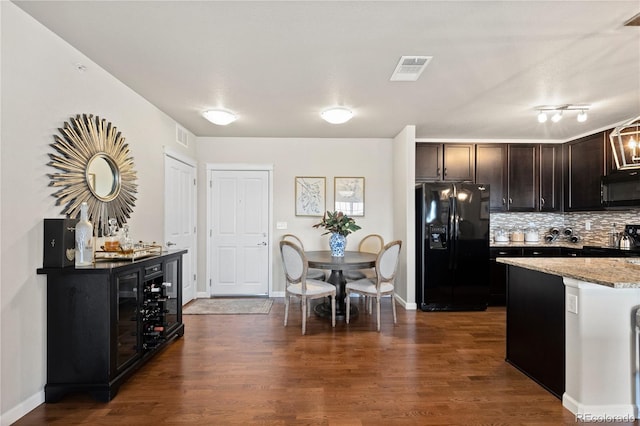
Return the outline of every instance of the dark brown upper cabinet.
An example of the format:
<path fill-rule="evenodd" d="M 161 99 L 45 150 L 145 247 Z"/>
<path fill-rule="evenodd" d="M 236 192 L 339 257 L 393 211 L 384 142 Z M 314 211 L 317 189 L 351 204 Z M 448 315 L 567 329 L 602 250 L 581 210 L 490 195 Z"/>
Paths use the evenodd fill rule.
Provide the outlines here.
<path fill-rule="evenodd" d="M 489 184 L 491 193 L 490 202 L 491 212 L 520 211 L 561 211 L 562 175 L 562 164 L 561 160 L 562 150 L 560 145 L 532 144 L 476 144 L 476 183 Z"/>
<path fill-rule="evenodd" d="M 475 146 L 472 144 L 448 144 L 426 143 L 418 143 L 416 146 L 416 181 L 473 181 L 475 174 Z"/>
<path fill-rule="evenodd" d="M 507 144 L 478 144 L 476 147 L 476 176 L 475 183 L 488 184 L 490 188 L 490 210 L 494 212 L 506 211 L 507 207 L 506 201 L 507 183 Z"/>
<path fill-rule="evenodd" d="M 562 146 L 555 144 L 540 144 L 540 170 L 539 174 L 540 178 L 540 189 L 539 210 L 546 212 L 554 212 L 562 210 Z"/>
<path fill-rule="evenodd" d="M 610 169 L 611 159 L 606 153 L 609 148 L 608 137 L 608 132 L 599 132 L 599 133 L 575 140 L 564 144 L 565 172 L 565 211 L 601 210 L 601 177 Z"/>
<path fill-rule="evenodd" d="M 537 211 L 539 204 L 538 163 L 538 145 L 528 144 L 508 144 L 508 175 L 507 210 L 512 211 Z"/>

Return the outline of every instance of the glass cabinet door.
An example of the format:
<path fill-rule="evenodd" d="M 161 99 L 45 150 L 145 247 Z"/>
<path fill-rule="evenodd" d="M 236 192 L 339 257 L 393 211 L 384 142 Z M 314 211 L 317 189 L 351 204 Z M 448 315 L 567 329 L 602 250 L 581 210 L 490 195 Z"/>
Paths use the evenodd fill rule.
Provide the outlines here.
<path fill-rule="evenodd" d="M 116 276 L 117 297 L 116 310 L 117 332 L 116 355 L 116 368 L 119 369 L 136 358 L 139 352 L 140 344 L 138 340 L 138 306 L 139 294 L 138 290 L 139 280 L 139 272 L 132 272 Z"/>
<path fill-rule="evenodd" d="M 181 280 L 179 279 L 181 272 L 181 264 L 179 259 L 173 259 L 166 262 L 165 267 L 164 284 L 167 297 L 167 303 L 166 307 L 167 311 L 166 316 L 166 326 L 168 331 L 175 327 L 182 321 L 181 316 L 181 310 L 178 306 L 179 295 L 181 291 Z"/>

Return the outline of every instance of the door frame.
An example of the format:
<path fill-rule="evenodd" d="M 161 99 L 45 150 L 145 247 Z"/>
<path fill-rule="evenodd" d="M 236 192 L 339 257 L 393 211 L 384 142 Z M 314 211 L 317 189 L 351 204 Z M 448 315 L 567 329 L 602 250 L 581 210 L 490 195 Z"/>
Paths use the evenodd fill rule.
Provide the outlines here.
<path fill-rule="evenodd" d="M 273 207 L 273 164 L 228 163 L 206 163 L 206 170 L 207 187 L 206 194 L 206 225 L 207 229 L 206 246 L 206 257 L 207 290 L 205 293 L 211 297 L 212 291 L 212 274 L 210 257 L 212 254 L 212 241 L 211 204 L 213 200 L 211 173 L 215 171 L 262 171 L 267 172 L 268 178 L 268 210 L 267 214 L 268 232 L 267 244 L 268 260 L 268 298 L 273 294 L 273 231 L 272 227 Z"/>
<path fill-rule="evenodd" d="M 196 181 L 196 183 L 193 187 L 192 202 L 190 210 L 195 228 L 192 238 L 191 245 L 191 253 L 192 258 L 191 273 L 196 275 L 196 279 L 192 283 L 193 288 L 192 291 L 192 300 L 198 299 L 198 259 L 197 255 L 198 241 L 198 228 L 197 224 L 198 212 L 197 206 L 198 192 L 198 188 L 197 184 L 198 180 L 198 172 L 197 161 L 190 157 L 166 147 L 165 146 L 163 154 L 163 169 L 165 166 L 167 157 L 183 163 L 193 168 Z M 164 221 L 166 221 L 166 199 L 164 200 L 163 213 Z M 165 242 L 167 241 L 166 228 L 166 223 L 163 230 L 163 238 Z M 164 178 L 166 181 L 166 168 L 164 171 Z M 163 195 L 166 197 L 166 187 Z"/>

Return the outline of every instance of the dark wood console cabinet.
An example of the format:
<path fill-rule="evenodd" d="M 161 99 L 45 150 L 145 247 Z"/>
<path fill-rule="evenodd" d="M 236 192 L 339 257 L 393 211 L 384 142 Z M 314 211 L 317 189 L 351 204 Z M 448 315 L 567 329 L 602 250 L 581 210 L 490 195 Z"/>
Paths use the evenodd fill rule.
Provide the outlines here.
<path fill-rule="evenodd" d="M 107 402 L 115 396 L 121 384 L 136 370 L 170 342 L 184 334 L 184 326 L 182 322 L 182 255 L 187 251 L 181 250 L 135 261 L 99 262 L 90 267 L 42 268 L 37 273 L 47 275 L 47 382 L 45 388 L 45 402 L 56 402 L 68 393 L 79 391 L 88 392 L 97 400 Z"/>

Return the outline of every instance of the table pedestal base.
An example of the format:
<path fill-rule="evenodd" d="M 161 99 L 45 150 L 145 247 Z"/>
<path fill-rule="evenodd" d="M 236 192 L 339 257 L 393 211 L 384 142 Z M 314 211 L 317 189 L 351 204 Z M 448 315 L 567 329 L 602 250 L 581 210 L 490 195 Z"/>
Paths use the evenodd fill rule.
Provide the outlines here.
<path fill-rule="evenodd" d="M 327 301 L 317 304 L 313 309 L 315 314 L 323 318 L 331 319 L 331 305 L 330 298 L 327 298 Z M 336 300 L 336 320 L 346 320 L 346 308 L 344 303 L 342 303 L 342 309 L 339 309 L 339 305 Z M 350 320 L 357 318 L 359 311 L 357 307 L 352 303 L 350 306 Z"/>

